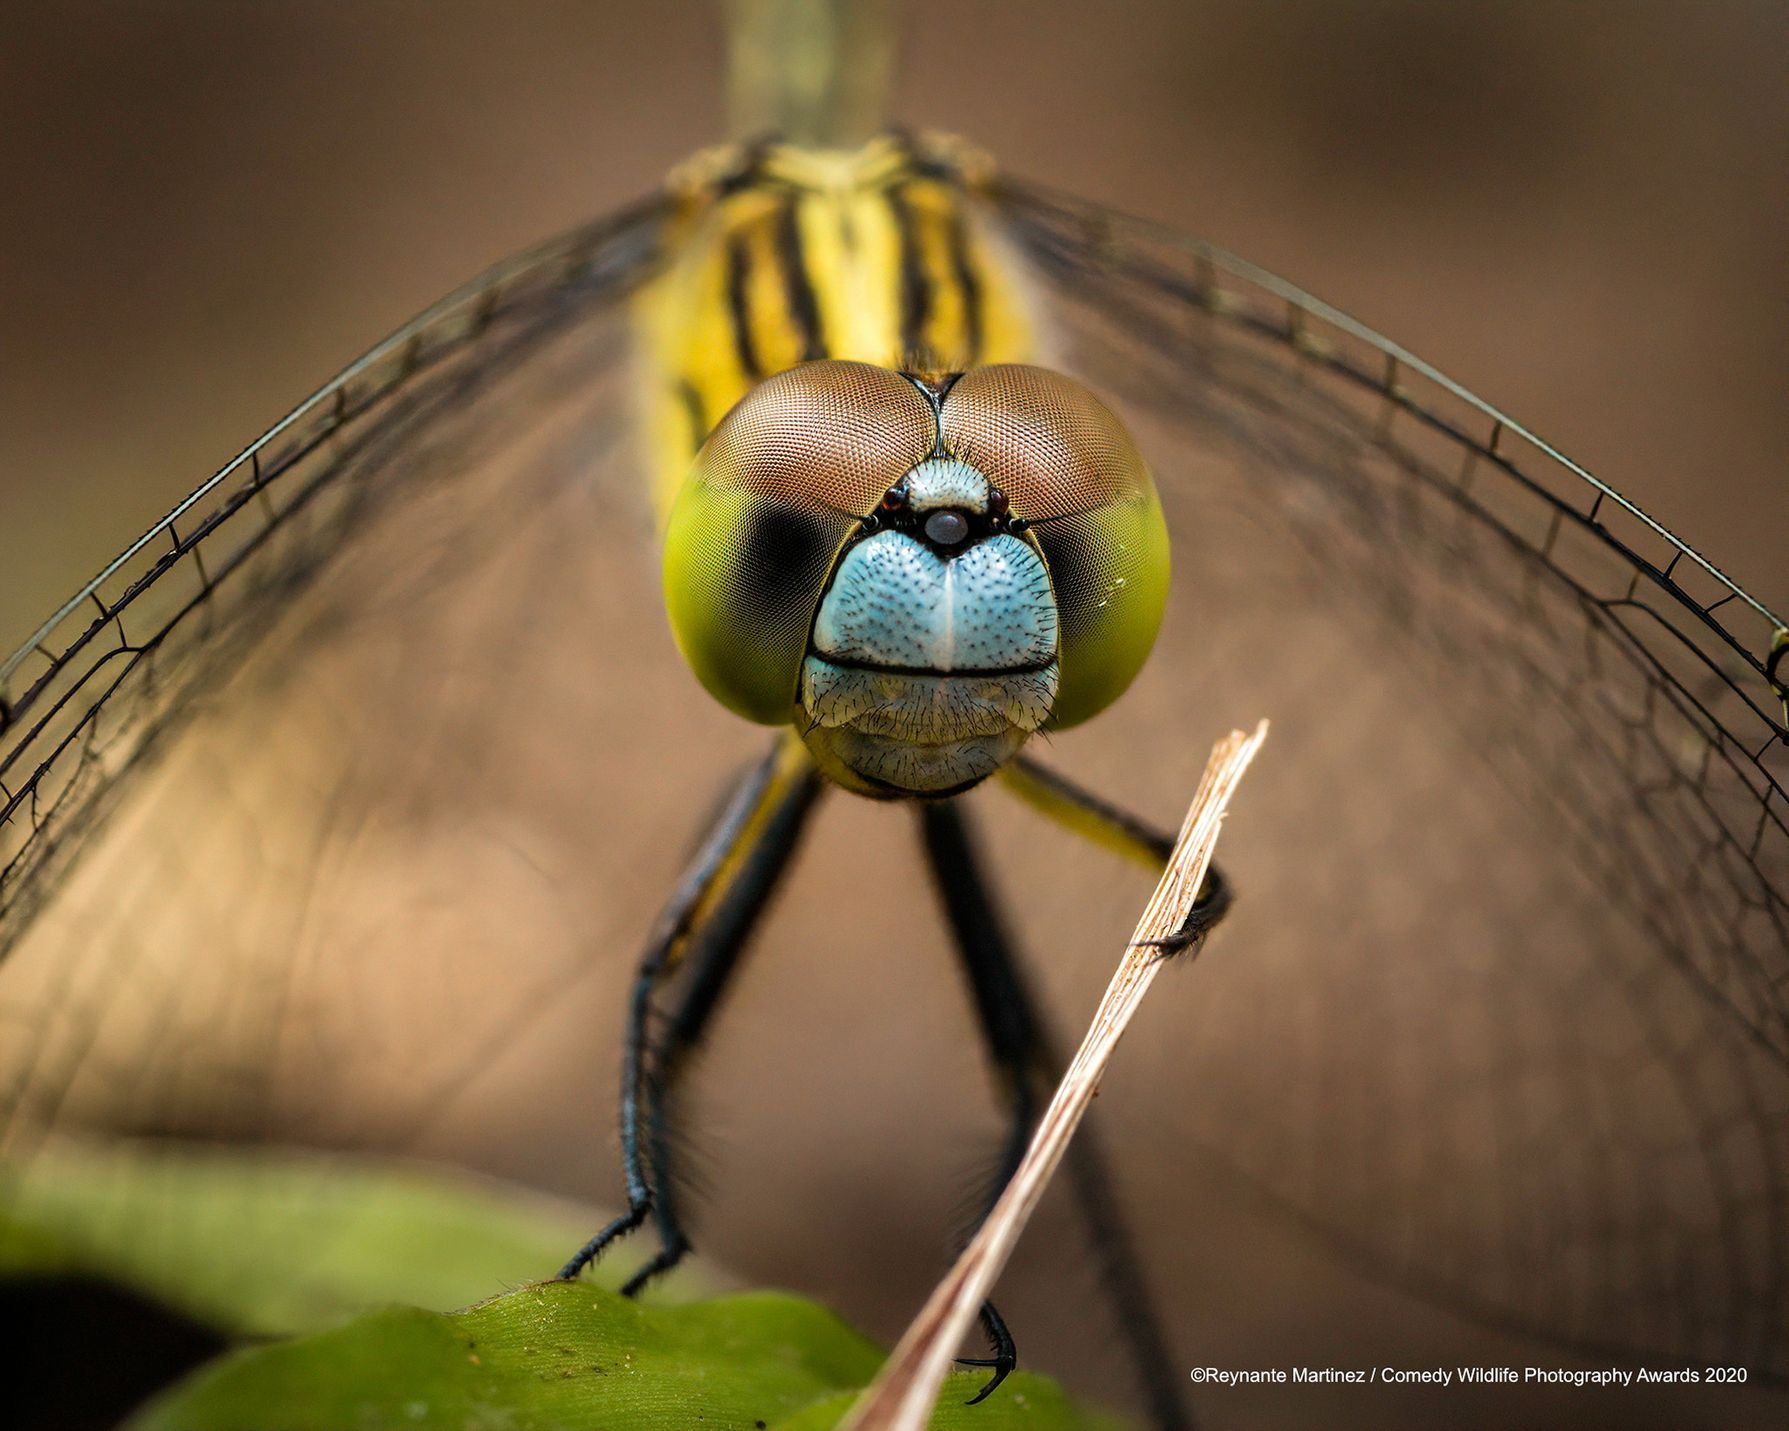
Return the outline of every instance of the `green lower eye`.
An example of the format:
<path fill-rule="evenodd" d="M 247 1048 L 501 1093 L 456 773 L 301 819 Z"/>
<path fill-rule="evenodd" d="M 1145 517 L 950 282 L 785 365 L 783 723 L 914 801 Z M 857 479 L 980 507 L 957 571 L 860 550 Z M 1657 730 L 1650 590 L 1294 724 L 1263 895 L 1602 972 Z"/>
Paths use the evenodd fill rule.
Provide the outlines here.
<path fill-rule="evenodd" d="M 1166 604 L 1170 565 L 1168 538 L 1160 507 L 1152 494 L 1077 516 L 1072 522 L 1040 523 L 1032 530 L 1049 567 L 1061 617 L 1063 682 L 1050 725 L 1058 729 L 1078 724 L 1101 711 L 1121 695 L 1142 668 L 1152 650 Z"/>
<path fill-rule="evenodd" d="M 688 664 L 711 694 L 736 713 L 768 725 L 788 721 L 813 616 L 836 554 L 855 523 L 841 515 L 803 511 L 750 493 L 690 481 L 674 507 L 667 527 L 663 570 L 667 610 L 675 636 Z"/>

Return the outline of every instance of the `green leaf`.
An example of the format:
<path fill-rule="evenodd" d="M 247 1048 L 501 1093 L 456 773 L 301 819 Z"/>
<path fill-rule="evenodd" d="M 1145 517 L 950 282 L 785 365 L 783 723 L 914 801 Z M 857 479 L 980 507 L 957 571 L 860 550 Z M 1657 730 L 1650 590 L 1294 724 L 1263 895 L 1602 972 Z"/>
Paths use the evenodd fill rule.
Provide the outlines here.
<path fill-rule="evenodd" d="M 358 1428 L 414 1427 L 458 1431 L 746 1431 L 814 1431 L 833 1426 L 881 1363 L 883 1352 L 821 1308 L 783 1293 L 753 1293 L 685 1305 L 645 1305 L 582 1283 L 542 1283 L 450 1315 L 399 1307 L 365 1314 L 339 1327 L 293 1341 L 229 1354 L 150 1405 L 129 1426 L 139 1431 L 354 1431 Z M 1034 1375 L 1016 1374 L 988 1401 L 970 1411 L 962 1405 L 985 1373 L 952 1377 L 934 1427 L 996 1431 L 1075 1431 L 1117 1424 L 1076 1410 L 1053 1384 Z"/>
<path fill-rule="evenodd" d="M 553 1272 L 597 1225 L 596 1215 L 513 1187 L 415 1164 L 289 1153 L 270 1154 L 162 1143 L 114 1150 L 63 1148 L 8 1171 L 0 1199 L 0 1277 L 84 1274 L 127 1286 L 230 1337 L 266 1337 L 319 1329 L 353 1312 L 394 1302 L 446 1309 L 479 1300 Z"/>
<path fill-rule="evenodd" d="M 491 1296 L 558 1264 L 595 1226 L 590 1213 L 513 1188 L 420 1165 L 158 1143 L 129 1149 L 63 1148 L 7 1170 L 0 1191 L 0 1277 L 92 1276 L 125 1286 L 237 1340 L 304 1335 L 226 1354 L 145 1407 L 134 1426 L 348 1431 L 399 1426 L 613 1431 L 775 1427 L 779 1431 L 822 1431 L 835 1425 L 880 1364 L 884 1353 L 818 1306 L 789 1295 L 762 1293 L 680 1304 L 701 1283 L 682 1274 L 644 1306 L 593 1284 L 533 1283 L 457 1312 L 434 1312 Z M 948 1383 L 934 1426 L 972 1431 L 1053 1431 L 1118 1424 L 1075 1409 L 1050 1381 L 1016 1374 L 985 1404 L 963 1407 L 987 1373 L 963 1373 Z M 91 1356 L 102 1379 L 108 1351 L 79 1330 L 75 1354 Z M 632 1269 L 625 1257 L 598 1271 L 615 1278 Z"/>

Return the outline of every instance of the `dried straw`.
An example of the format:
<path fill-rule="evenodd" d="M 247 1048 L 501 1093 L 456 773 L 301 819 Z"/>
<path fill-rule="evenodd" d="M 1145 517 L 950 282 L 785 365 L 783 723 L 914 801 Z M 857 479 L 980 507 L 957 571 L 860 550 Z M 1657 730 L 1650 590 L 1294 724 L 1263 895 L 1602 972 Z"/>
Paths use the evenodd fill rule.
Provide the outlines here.
<path fill-rule="evenodd" d="M 1265 720 L 1249 736 L 1237 730 L 1216 745 L 1165 871 L 1148 904 L 1084 1039 L 1037 1128 L 1023 1161 L 974 1238 L 935 1289 L 874 1380 L 841 1424 L 840 1431 L 923 1431 L 957 1350 L 1007 1260 L 1099 1087 L 1099 1081 L 1122 1035 L 1164 962 L 1151 942 L 1166 938 L 1183 924 L 1204 881 L 1228 801 L 1267 733 Z"/>

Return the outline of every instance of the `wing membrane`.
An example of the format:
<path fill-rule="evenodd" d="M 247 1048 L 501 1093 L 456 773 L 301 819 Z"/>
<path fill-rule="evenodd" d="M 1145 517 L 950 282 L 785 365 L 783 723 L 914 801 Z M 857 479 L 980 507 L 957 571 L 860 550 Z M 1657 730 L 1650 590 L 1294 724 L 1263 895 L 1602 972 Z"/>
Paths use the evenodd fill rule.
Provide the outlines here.
<path fill-rule="evenodd" d="M 1225 838 L 1241 904 L 1193 975 L 1170 983 L 1136 1029 L 1102 1108 L 1182 1346 L 1274 1363 L 1411 1349 L 1491 1356 L 1503 1329 L 1591 1350 L 1743 1360 L 1756 1377 L 1789 1375 L 1785 745 L 1773 616 L 1606 488 L 1412 358 L 1246 265 L 1104 212 L 1011 185 L 994 191 L 994 217 L 1030 268 L 1063 365 L 1121 407 L 1156 470 L 1174 538 L 1176 583 L 1159 653 L 1127 699 L 1052 752 L 1070 772 L 1171 822 L 1214 733 L 1267 714 L 1276 732 Z M 657 253 L 651 205 L 498 270 L 373 352 L 129 550 L 0 672 L 0 1019 L 0 1149 L 13 1166 L 59 1136 L 178 1135 L 422 1152 L 602 1197 L 614 1172 L 605 1137 L 625 972 L 713 789 L 756 736 L 707 702 L 669 646 L 632 423 L 626 297 Z M 976 1044 L 901 827 L 881 806 L 835 801 L 796 872 L 712 1049 L 708 1095 L 724 1099 L 730 1193 L 708 1210 L 703 1246 L 744 1274 L 822 1289 L 872 1329 L 892 1334 L 927 1285 L 951 1199 L 936 1175 L 993 1122 L 975 1101 Z M 1145 891 L 987 794 L 974 795 L 1054 1004 L 1087 1009 Z M 1074 1374 L 1103 1362 L 1079 1304 L 1039 1279 L 1048 1233 L 1023 1248 L 1002 1298 L 1038 1362 Z"/>
<path fill-rule="evenodd" d="M 501 1006 L 480 999 L 471 959 L 492 957 L 471 923 L 504 924 L 488 904 L 470 911 L 456 880 L 470 879 L 553 922 L 571 918 L 506 813 L 525 793 L 499 781 L 540 777 L 472 748 L 496 740 L 518 703 L 555 694 L 539 617 L 555 600 L 569 623 L 604 601 L 604 553 L 631 548 L 635 586 L 652 593 L 643 477 L 630 442 L 626 298 L 656 260 L 656 201 L 501 266 L 418 319 L 322 390 L 126 552 L 6 667 L 4 875 L 0 875 L 5 1153 L 16 1161 L 48 1134 L 77 1128 L 407 1147 L 442 1102 L 575 978 L 518 962 Z M 421 1004 L 461 1016 L 451 1048 L 404 1008 Z M 566 705 L 603 698 L 580 684 Z M 599 919 L 577 929 L 575 941 L 598 938 Z M 556 958 L 574 940 L 549 928 Z M 518 915 L 503 942 L 534 928 Z"/>
<path fill-rule="evenodd" d="M 1089 752 L 1105 777 L 1142 790 L 1187 779 L 1174 728 L 1210 729 L 1271 715 L 1276 746 L 1225 844 L 1246 902 L 1201 975 L 1185 1131 L 1371 1271 L 1493 1320 L 1627 1355 L 1732 1357 L 1780 1378 L 1789 1368 L 1789 816 L 1783 694 L 1769 667 L 1782 622 L 1610 489 L 1403 352 L 1286 285 L 1206 247 L 1021 185 L 997 192 L 1004 224 L 1033 265 L 1068 367 L 1123 402 L 1156 469 L 1176 544 L 1176 591 L 1164 645 L 1106 749 L 1150 751 L 1144 772 Z"/>
<path fill-rule="evenodd" d="M 467 397 L 489 371 L 537 345 L 544 335 L 626 294 L 650 264 L 661 202 L 655 199 L 506 261 L 438 303 L 338 375 L 191 494 L 71 598 L 0 669 L 0 952 L 23 928 L 44 867 L 54 861 L 63 826 L 77 824 L 187 688 L 202 683 L 183 668 L 213 665 L 235 649 L 219 637 L 220 627 L 249 626 L 280 606 L 280 591 L 299 585 L 369 503 L 383 498 L 367 475 L 403 466 L 391 453 L 442 410 Z"/>

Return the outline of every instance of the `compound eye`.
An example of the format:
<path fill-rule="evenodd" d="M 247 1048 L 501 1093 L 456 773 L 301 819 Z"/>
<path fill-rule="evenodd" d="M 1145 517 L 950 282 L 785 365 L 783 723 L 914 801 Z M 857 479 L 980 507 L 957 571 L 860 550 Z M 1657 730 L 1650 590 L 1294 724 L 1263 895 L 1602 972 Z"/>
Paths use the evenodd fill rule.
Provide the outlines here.
<path fill-rule="evenodd" d="M 1013 526 L 1035 541 L 1049 568 L 1059 611 L 1061 682 L 1050 725 L 1058 729 L 1086 719 L 1120 695 L 1147 660 L 1165 607 L 1169 566 L 1167 535 L 1152 478 L 1137 446 L 1120 419 L 1095 393 L 1063 374 L 1027 365 L 999 365 L 969 371 L 952 387 L 942 406 L 942 437 L 947 451 L 965 451 L 1005 498 Z"/>
<path fill-rule="evenodd" d="M 667 523 L 663 570 L 668 613 L 680 648 L 695 674 L 724 705 L 753 720 L 778 724 L 788 719 L 815 611 L 844 541 L 935 445 L 935 422 L 926 400 L 898 374 L 866 364 L 831 360 L 807 364 L 774 376 L 753 389 L 723 419 L 700 450 L 678 494 Z"/>

